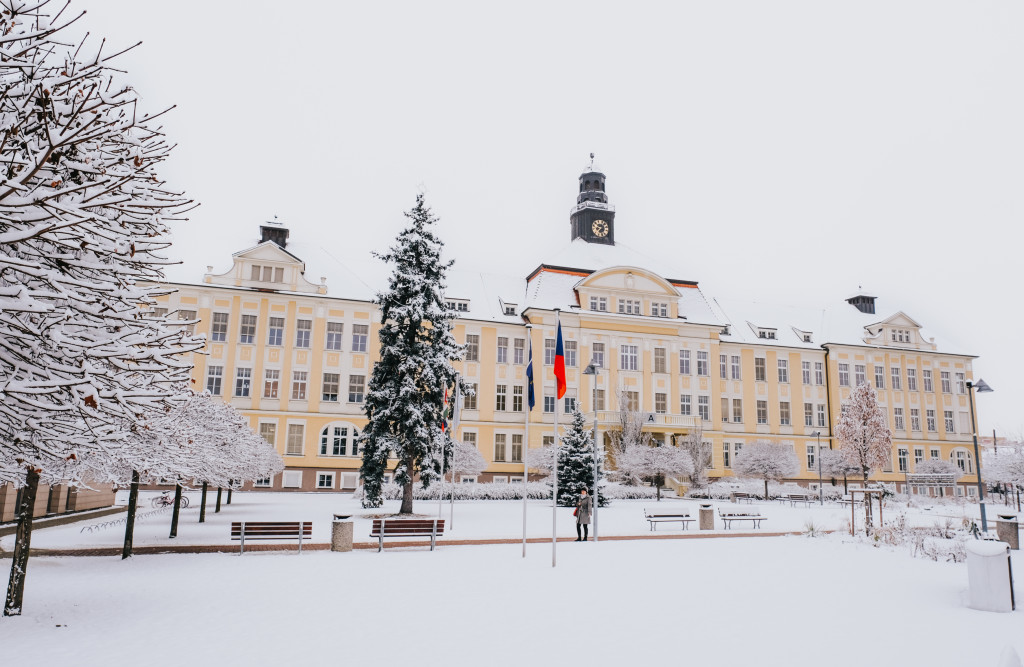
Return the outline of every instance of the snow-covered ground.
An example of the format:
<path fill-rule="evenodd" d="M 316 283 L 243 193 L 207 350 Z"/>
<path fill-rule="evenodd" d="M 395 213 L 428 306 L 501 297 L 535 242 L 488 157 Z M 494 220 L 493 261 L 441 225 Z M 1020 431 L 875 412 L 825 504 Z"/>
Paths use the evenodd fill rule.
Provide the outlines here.
<path fill-rule="evenodd" d="M 123 562 L 117 558 L 34 558 L 30 564 L 24 616 L 0 619 L 0 643 L 4 664 L 57 660 L 85 665 L 133 664 L 254 665 L 290 664 L 459 665 L 680 664 L 784 666 L 943 665 L 995 666 L 1007 644 L 1024 656 L 1024 610 L 999 615 L 966 608 L 967 566 L 912 558 L 907 553 L 846 542 L 839 536 L 821 538 L 793 537 L 622 541 L 558 545 L 558 567 L 552 569 L 549 544 L 531 544 L 524 560 L 519 544 L 374 551 L 140 556 Z M 1014 553 L 1015 571 L 1024 571 L 1024 559 Z"/>
<path fill-rule="evenodd" d="M 313 542 L 330 542 L 330 526 L 333 514 L 352 514 L 356 541 L 369 542 L 370 516 L 398 512 L 399 501 L 388 501 L 382 509 L 364 510 L 350 494 L 286 493 L 235 493 L 231 505 L 224 504 L 220 513 L 213 513 L 213 493 L 209 497 L 206 523 L 198 524 L 199 493 L 190 491 L 191 506 L 182 511 L 177 538 L 169 540 L 170 510 L 142 518 L 136 524 L 135 545 L 229 544 L 229 526 L 231 521 L 288 520 L 313 521 Z M 454 507 L 454 521 L 446 532 L 445 540 L 522 537 L 522 501 L 458 501 Z M 790 507 L 776 502 L 755 502 L 748 508 L 767 517 L 761 531 L 804 531 L 810 522 L 819 530 L 838 530 L 849 527 L 850 509 L 833 504 Z M 650 532 L 643 511 L 645 507 L 666 510 L 683 507 L 696 519 L 700 502 L 695 500 L 671 498 L 658 503 L 653 500 L 616 500 L 608 507 L 599 509 L 599 530 L 601 535 L 643 535 Z M 89 532 L 82 532 L 86 522 L 33 531 L 32 546 L 41 549 L 67 548 L 116 547 L 123 542 L 124 523 Z M 904 512 L 909 524 L 927 526 L 948 521 L 959 528 L 964 517 L 978 517 L 978 505 L 950 503 L 908 509 L 904 504 L 889 502 L 885 511 L 886 521 Z M 551 503 L 538 500 L 528 504 L 528 534 L 532 537 L 551 536 Z M 560 536 L 574 536 L 572 509 L 559 507 L 558 525 Z M 437 501 L 417 501 L 414 508 L 419 515 L 438 516 Z M 141 493 L 139 514 L 151 512 L 150 500 L 156 493 Z M 680 533 L 679 524 L 661 524 L 657 533 Z M 13 548 L 13 535 L 0 539 L 0 547 L 9 551 Z M 745 508 L 749 507 L 715 500 L 715 507 Z M 993 521 L 1001 505 L 989 505 L 989 516 Z M 450 519 L 452 508 L 446 503 L 442 509 L 443 518 Z M 736 524 L 732 532 L 749 530 L 749 524 Z M 716 532 L 725 532 L 716 512 Z M 857 522 L 863 521 L 863 510 L 857 509 Z M 107 517 L 96 522 L 113 520 L 118 517 Z M 689 533 L 695 532 L 696 524 L 691 524 Z"/>

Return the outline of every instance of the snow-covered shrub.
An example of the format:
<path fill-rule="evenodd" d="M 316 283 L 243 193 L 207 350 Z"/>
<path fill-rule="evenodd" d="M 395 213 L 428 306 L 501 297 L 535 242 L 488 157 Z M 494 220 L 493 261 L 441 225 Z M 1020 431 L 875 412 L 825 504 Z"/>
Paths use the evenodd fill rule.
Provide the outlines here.
<path fill-rule="evenodd" d="M 760 480 L 745 478 L 724 478 L 710 484 L 705 489 L 691 489 L 686 493 L 686 497 L 695 498 L 705 498 L 729 500 L 732 494 L 737 492 L 748 493 L 758 498 L 764 498 L 764 485 Z M 773 499 L 785 494 L 807 494 L 815 498 L 819 492 L 793 483 L 769 483 L 769 499 Z M 843 496 L 843 490 L 841 486 L 833 487 L 826 484 L 823 490 L 824 500 L 835 500 Z"/>
<path fill-rule="evenodd" d="M 524 483 L 465 483 L 434 485 L 426 489 L 418 486 L 414 489 L 414 498 L 418 500 L 437 500 L 439 489 L 447 502 L 454 490 L 455 500 L 522 500 Z M 640 499 L 655 498 L 656 490 L 651 487 L 642 487 L 613 484 L 606 484 L 601 487 L 601 494 L 610 499 Z M 551 485 L 546 481 L 525 483 L 529 499 L 551 499 Z M 382 486 L 382 496 L 384 500 L 397 500 L 402 498 L 402 487 L 394 483 L 389 483 Z M 356 493 L 356 499 L 362 498 L 363 491 L 361 486 Z"/>

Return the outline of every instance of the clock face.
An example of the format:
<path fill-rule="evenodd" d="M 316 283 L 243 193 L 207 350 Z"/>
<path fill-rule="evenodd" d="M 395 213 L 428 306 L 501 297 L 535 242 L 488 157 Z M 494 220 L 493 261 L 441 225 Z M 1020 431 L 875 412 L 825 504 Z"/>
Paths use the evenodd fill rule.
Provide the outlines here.
<path fill-rule="evenodd" d="M 592 225 L 592 230 L 594 235 L 598 237 L 606 237 L 609 231 L 609 227 L 607 222 L 603 220 L 595 220 Z"/>

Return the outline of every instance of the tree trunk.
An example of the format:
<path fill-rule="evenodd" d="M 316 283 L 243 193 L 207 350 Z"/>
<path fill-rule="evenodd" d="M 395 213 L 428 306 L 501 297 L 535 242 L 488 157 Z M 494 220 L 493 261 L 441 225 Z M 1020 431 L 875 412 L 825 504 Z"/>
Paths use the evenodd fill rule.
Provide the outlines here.
<path fill-rule="evenodd" d="M 765 490 L 764 497 L 765 501 L 769 501 L 768 492 L 768 480 L 766 477 L 764 481 L 764 486 Z"/>
<path fill-rule="evenodd" d="M 413 492 L 414 482 L 412 474 L 412 463 L 407 460 L 406 465 L 410 479 L 403 485 L 403 496 L 400 510 L 400 514 L 411 514 L 413 511 Z"/>
<path fill-rule="evenodd" d="M 204 523 L 206 515 L 206 505 L 207 499 L 208 483 L 204 481 L 202 487 L 200 510 L 199 523 Z"/>
<path fill-rule="evenodd" d="M 233 485 L 232 487 L 233 481 L 234 480 L 229 480 L 228 494 L 227 495 L 226 504 L 230 505 L 232 501 Z"/>
<path fill-rule="evenodd" d="M 132 556 L 134 529 L 136 515 L 140 476 L 138 471 L 133 471 L 129 494 L 128 511 L 127 515 L 124 542 L 122 553 L 122 559 L 126 559 Z"/>
<path fill-rule="evenodd" d="M 182 488 L 180 484 L 176 484 L 174 502 L 173 506 L 171 527 L 169 537 L 171 538 L 175 538 L 177 534 L 178 522 L 180 511 L 180 507 L 182 491 Z"/>
<path fill-rule="evenodd" d="M 30 467 L 26 476 L 26 485 L 23 491 L 21 504 L 18 509 L 19 513 L 19 518 L 13 555 L 11 571 L 4 611 L 4 616 L 16 616 L 21 615 L 25 582 L 30 546 L 34 508 L 39 482 L 39 473 Z"/>
<path fill-rule="evenodd" d="M 848 482 L 847 475 L 848 474 L 844 473 L 844 495 L 848 495 Z"/>
<path fill-rule="evenodd" d="M 219 513 L 221 510 L 222 492 L 222 488 L 218 486 L 217 491 L 215 513 Z"/>
<path fill-rule="evenodd" d="M 872 509 L 871 494 L 865 493 L 865 527 L 866 535 L 870 535 L 870 532 L 873 525 Z M 867 489 L 869 473 L 867 469 L 864 469 L 863 478 L 864 476 L 864 488 Z"/>

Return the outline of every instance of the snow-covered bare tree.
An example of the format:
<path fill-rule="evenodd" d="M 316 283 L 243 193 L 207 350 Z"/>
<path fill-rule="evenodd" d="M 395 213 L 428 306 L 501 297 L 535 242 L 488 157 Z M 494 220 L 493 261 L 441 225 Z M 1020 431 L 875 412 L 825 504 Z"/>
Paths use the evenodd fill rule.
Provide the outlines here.
<path fill-rule="evenodd" d="M 69 35 L 68 26 L 80 17 L 62 17 L 67 5 L 45 1 L 0 0 L 0 130 L 0 373 L 0 481 L 25 486 L 24 501 L 33 499 L 39 482 L 76 481 L 86 459 L 107 456 L 126 446 L 126 427 L 147 411 L 158 410 L 174 398 L 175 387 L 187 381 L 191 365 L 184 353 L 202 348 L 201 341 L 190 339 L 181 327 L 170 327 L 159 318 L 144 318 L 140 309 L 151 306 L 162 290 L 144 285 L 161 280 L 169 224 L 191 205 L 185 198 L 167 188 L 155 172 L 171 151 L 154 119 L 138 110 L 136 93 L 111 68 L 102 43 L 92 46 Z M 23 501 L 4 615 L 20 614 L 32 525 L 32 503 Z"/>
<path fill-rule="evenodd" d="M 620 465 L 638 477 L 651 481 L 657 489 L 657 500 L 661 500 L 661 491 L 665 484 L 668 477 L 677 476 L 692 475 L 692 461 L 690 453 L 677 446 L 654 441 L 650 446 L 641 445 L 628 448 L 622 455 L 620 459 Z"/>
<path fill-rule="evenodd" d="M 487 462 L 478 449 L 476 445 L 462 441 L 455 441 L 451 449 L 447 464 L 447 469 L 452 475 L 453 482 L 456 475 L 476 475 L 487 469 Z"/>
<path fill-rule="evenodd" d="M 834 485 L 839 478 L 843 479 L 844 490 L 844 494 L 848 492 L 847 483 L 848 477 L 856 474 L 860 472 L 860 468 L 858 464 L 849 462 L 843 450 L 829 448 L 827 449 L 822 449 L 820 453 L 821 466 L 823 474 L 831 478 Z"/>
<path fill-rule="evenodd" d="M 687 434 L 676 437 L 676 443 L 690 457 L 691 470 L 689 474 L 692 487 L 700 489 L 706 488 L 709 482 L 707 472 L 712 466 L 712 444 L 703 438 L 703 421 L 697 418 L 694 426 Z"/>
<path fill-rule="evenodd" d="M 617 392 L 618 415 L 618 428 L 609 430 L 610 448 L 618 480 L 630 484 L 638 484 L 643 473 L 633 469 L 634 464 L 641 460 L 643 456 L 630 456 L 626 454 L 634 447 L 648 447 L 651 443 L 651 434 L 643 431 L 644 415 L 636 404 L 635 396 L 623 388 Z"/>
<path fill-rule="evenodd" d="M 840 450 L 849 462 L 857 465 L 866 485 L 872 470 L 881 469 L 891 461 L 892 436 L 885 411 L 879 406 L 875 389 L 866 383 L 862 383 L 853 390 L 849 398 L 842 402 L 842 410 L 836 429 L 835 435 L 841 446 Z"/>
<path fill-rule="evenodd" d="M 410 226 L 401 232 L 390 252 L 377 256 L 393 266 L 388 290 L 375 299 L 381 310 L 380 354 L 371 374 L 365 405 L 368 422 L 360 435 L 363 457 L 360 475 L 364 485 L 364 507 L 379 507 L 382 502 L 381 487 L 389 456 L 398 458 L 394 480 L 404 487 L 400 513 L 412 513 L 414 480 L 417 475 L 425 488 L 440 476 L 441 453 L 452 441 L 441 431 L 445 415 L 445 394 L 459 379 L 451 363 L 462 357 L 463 348 L 457 344 L 452 333 L 453 311 L 447 309 L 443 299 L 446 275 L 452 263 L 443 261 L 441 255 L 443 244 L 434 232 L 437 219 L 426 205 L 422 194 L 417 196 L 415 207 L 405 214 L 411 221 Z M 462 393 L 472 390 L 467 385 L 462 385 Z"/>
<path fill-rule="evenodd" d="M 769 499 L 768 487 L 769 481 L 780 481 L 797 474 L 800 469 L 800 461 L 792 446 L 770 441 L 759 440 L 743 447 L 733 464 L 733 470 L 737 475 L 762 479 L 764 483 L 764 499 Z"/>
<path fill-rule="evenodd" d="M 955 479 L 959 479 L 964 475 L 964 471 L 954 463 L 937 459 L 925 459 L 915 465 L 914 474 L 943 475 L 951 476 Z"/>

